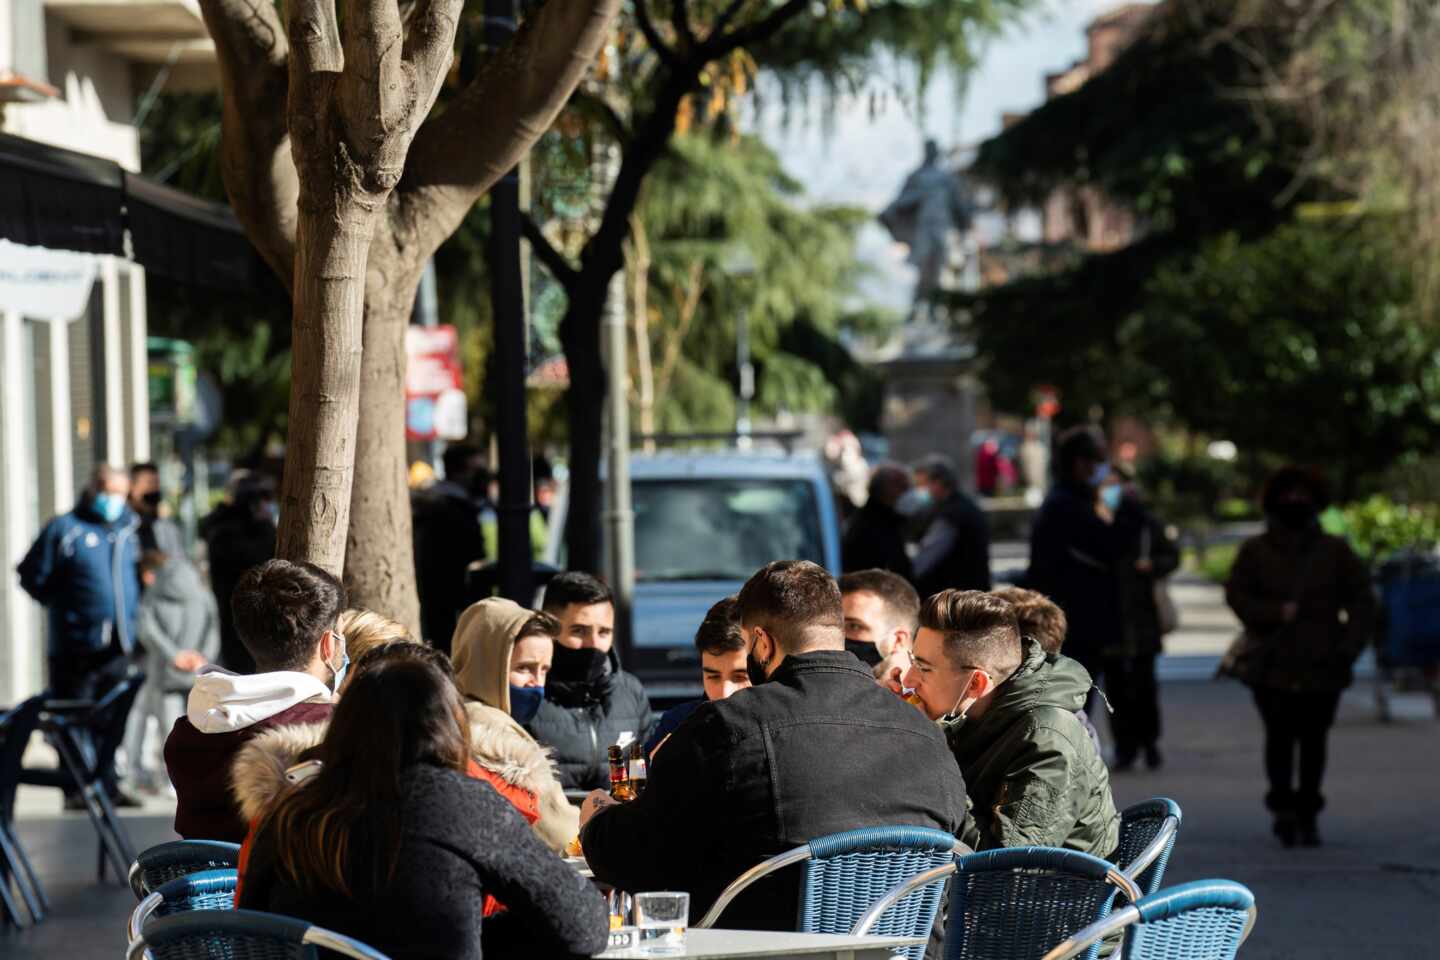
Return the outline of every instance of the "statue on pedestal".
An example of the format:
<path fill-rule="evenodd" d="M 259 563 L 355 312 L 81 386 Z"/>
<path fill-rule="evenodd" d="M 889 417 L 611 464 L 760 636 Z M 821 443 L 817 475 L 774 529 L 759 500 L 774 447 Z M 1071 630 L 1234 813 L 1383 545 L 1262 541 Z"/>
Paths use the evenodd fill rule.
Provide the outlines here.
<path fill-rule="evenodd" d="M 917 267 L 918 275 L 910 316 L 913 322 L 923 313 L 929 319 L 934 319 L 933 294 L 940 290 L 943 272 L 949 263 L 951 231 L 969 229 L 973 218 L 973 206 L 960 178 L 940 164 L 940 147 L 934 140 L 926 140 L 924 163 L 907 177 L 898 196 L 878 217 L 895 240 L 910 247 L 907 262 Z"/>

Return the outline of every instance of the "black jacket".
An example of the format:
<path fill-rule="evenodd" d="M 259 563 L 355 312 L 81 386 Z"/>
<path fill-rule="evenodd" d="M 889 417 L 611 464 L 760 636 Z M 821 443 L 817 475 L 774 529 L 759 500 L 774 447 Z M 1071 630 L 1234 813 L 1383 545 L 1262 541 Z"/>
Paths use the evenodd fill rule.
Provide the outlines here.
<path fill-rule="evenodd" d="M 892 825 L 927 827 L 958 834 L 965 820 L 965 786 L 938 726 L 875 682 L 869 670 L 847 651 L 825 651 L 787 657 L 766 683 L 700 706 L 655 754 L 646 790 L 636 802 L 600 811 L 582 830 L 582 847 L 597 879 L 627 890 L 679 890 L 691 893 L 691 921 L 698 922 L 719 894 L 739 874 L 767 858 L 824 835 L 867 826 Z M 797 922 L 799 873 L 789 868 L 753 886 L 727 909 L 719 925 L 731 928 L 794 930 Z"/>
<path fill-rule="evenodd" d="M 568 682 L 551 679 L 546 683 L 545 700 L 526 728 L 538 742 L 552 749 L 564 789 L 603 789 L 609 786 L 607 747 L 617 742 L 622 733 L 631 732 L 636 740 L 644 743 L 652 726 L 651 707 L 643 686 L 636 677 L 620 669 L 618 658 L 612 650 L 609 660 L 611 670 L 598 682 Z"/>
<path fill-rule="evenodd" d="M 873 569 L 889 570 L 911 581 L 914 577 L 911 561 L 906 551 L 904 532 L 906 521 L 892 508 L 871 499 L 849 522 L 842 544 L 842 563 L 845 572 Z"/>
<path fill-rule="evenodd" d="M 1180 565 L 1179 545 L 1169 538 L 1165 528 L 1137 498 L 1125 497 L 1115 515 L 1114 534 L 1118 539 L 1116 563 L 1122 628 L 1118 634 L 1108 639 L 1102 651 L 1106 657 L 1156 656 L 1162 650 L 1162 636 L 1159 611 L 1155 601 L 1156 580 L 1170 576 Z M 1153 569 L 1148 573 L 1138 571 L 1136 563 L 1147 555 Z"/>
<path fill-rule="evenodd" d="M 200 532 L 207 545 L 211 584 L 216 600 L 221 632 L 220 665 L 237 673 L 247 674 L 256 672 L 255 662 L 243 644 L 234 626 L 230 600 L 239 579 L 248 570 L 272 558 L 275 554 L 277 532 L 275 525 L 265 518 L 256 516 L 252 505 L 248 503 L 226 503 L 218 507 L 201 521 Z"/>
<path fill-rule="evenodd" d="M 978 590 L 988 591 L 991 586 L 988 521 L 982 509 L 969 497 L 957 491 L 937 507 L 920 544 L 920 550 L 914 561 L 914 583 L 922 600 L 946 589 Z"/>
<path fill-rule="evenodd" d="M 417 765 L 406 772 L 401 852 L 393 881 L 377 896 L 302 892 L 278 871 L 273 833 L 262 829 L 255 839 L 238 906 L 296 917 L 363 941 L 396 960 L 478 960 L 482 957 L 481 920 L 485 894 L 493 894 L 508 910 L 504 922 L 486 921 L 484 946 L 487 955 L 591 955 L 606 948 L 608 917 L 605 901 L 592 884 L 545 847 L 514 808 L 486 782 L 430 765 Z M 348 864 L 351 877 L 366 876 L 364 863 Z M 351 850 L 363 855 L 363 838 L 355 838 Z"/>
<path fill-rule="evenodd" d="M 416 582 L 420 600 L 423 639 L 448 653 L 459 613 L 468 605 L 466 577 L 469 564 L 486 556 L 480 520 L 481 506 L 457 483 L 442 481 L 412 496 L 414 551 L 417 565 Z"/>
<path fill-rule="evenodd" d="M 1063 653 L 1090 667 L 1121 630 L 1120 587 L 1117 573 L 1120 541 L 1111 525 L 1101 520 L 1095 511 L 1093 491 L 1087 487 L 1071 484 L 1057 486 L 1047 497 L 1037 515 L 1031 532 L 1029 571 L 1024 585 L 1051 598 L 1065 613 L 1069 625 Z"/>

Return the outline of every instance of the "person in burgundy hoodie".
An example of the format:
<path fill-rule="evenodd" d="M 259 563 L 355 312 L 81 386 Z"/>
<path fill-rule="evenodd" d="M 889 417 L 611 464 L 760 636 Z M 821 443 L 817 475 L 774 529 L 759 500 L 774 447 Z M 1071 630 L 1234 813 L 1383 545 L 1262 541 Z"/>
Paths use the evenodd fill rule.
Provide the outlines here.
<path fill-rule="evenodd" d="M 329 718 L 335 694 L 349 664 L 344 638 L 335 627 L 338 616 L 346 606 L 345 592 L 337 578 L 313 564 L 270 560 L 243 573 L 230 600 L 236 631 L 258 667 L 254 675 L 238 675 L 213 666 L 202 669 L 189 696 L 186 715 L 177 721 L 164 746 L 165 763 L 178 799 L 174 829 L 183 838 L 242 842 L 249 828 L 233 796 L 231 782 L 234 757 L 249 740 L 271 727 L 321 722 Z"/>

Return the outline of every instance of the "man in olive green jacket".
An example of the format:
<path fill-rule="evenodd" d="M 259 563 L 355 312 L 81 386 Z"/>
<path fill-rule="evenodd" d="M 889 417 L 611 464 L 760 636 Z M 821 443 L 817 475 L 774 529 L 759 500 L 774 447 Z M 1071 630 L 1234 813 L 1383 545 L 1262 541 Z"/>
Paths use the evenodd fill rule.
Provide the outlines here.
<path fill-rule="evenodd" d="M 962 840 L 977 850 L 1034 845 L 1069 848 L 1109 860 L 1118 846 L 1119 822 L 1105 765 L 1075 713 L 1083 707 L 1092 680 L 1081 664 L 1062 656 L 1048 656 L 1032 638 L 1022 640 L 1012 604 L 989 593 L 949 590 L 932 597 L 922 609 L 912 668 L 902 680 L 919 695 L 921 709 L 941 723 L 964 778 L 972 810 Z"/>

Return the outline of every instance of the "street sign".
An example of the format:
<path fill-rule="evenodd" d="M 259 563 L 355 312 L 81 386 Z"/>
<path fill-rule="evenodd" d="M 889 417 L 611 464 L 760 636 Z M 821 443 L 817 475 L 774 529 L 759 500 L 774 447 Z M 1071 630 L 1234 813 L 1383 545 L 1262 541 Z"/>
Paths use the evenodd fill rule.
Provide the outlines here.
<path fill-rule="evenodd" d="M 468 417 L 460 365 L 458 335 L 455 326 L 442 325 L 431 327 L 409 326 L 406 333 L 407 371 L 405 384 L 406 398 L 406 434 L 409 441 L 460 440 L 468 434 Z"/>

